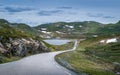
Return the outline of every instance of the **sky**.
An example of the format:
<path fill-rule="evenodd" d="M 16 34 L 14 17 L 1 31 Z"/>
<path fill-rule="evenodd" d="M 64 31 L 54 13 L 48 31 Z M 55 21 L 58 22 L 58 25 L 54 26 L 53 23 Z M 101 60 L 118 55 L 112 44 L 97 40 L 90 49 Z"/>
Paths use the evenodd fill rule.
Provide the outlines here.
<path fill-rule="evenodd" d="M 62 21 L 67 22 L 71 22 L 88 21 L 95 21 L 103 23 L 115 23 L 119 21 L 120 19 L 120 0 L 0 0 L 0 17 L 1 19 L 5 19 L 9 21 L 10 22 L 15 23 L 13 22 L 21 23 L 25 23 L 31 26 L 34 26 L 46 23 L 56 22 L 60 22 Z"/>

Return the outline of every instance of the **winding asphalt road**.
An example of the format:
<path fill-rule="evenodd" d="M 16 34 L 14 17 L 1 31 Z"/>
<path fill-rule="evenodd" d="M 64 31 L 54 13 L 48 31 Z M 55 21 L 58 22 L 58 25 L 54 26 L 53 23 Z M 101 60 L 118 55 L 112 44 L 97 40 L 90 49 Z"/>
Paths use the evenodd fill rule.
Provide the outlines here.
<path fill-rule="evenodd" d="M 77 74 L 61 66 L 56 62 L 54 58 L 56 55 L 61 53 L 75 50 L 77 45 L 77 41 L 75 41 L 74 47 L 72 49 L 63 51 L 52 52 L 39 54 L 27 57 L 22 59 L 18 61 L 8 63 L 2 64 L 0 64 L 0 75 L 77 75 Z"/>

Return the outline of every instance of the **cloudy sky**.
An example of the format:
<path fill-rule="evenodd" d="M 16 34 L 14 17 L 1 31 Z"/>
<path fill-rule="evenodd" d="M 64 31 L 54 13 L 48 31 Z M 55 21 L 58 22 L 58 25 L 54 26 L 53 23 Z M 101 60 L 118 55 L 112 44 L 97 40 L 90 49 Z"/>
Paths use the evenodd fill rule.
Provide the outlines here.
<path fill-rule="evenodd" d="M 0 0 L 0 18 L 6 19 L 11 22 L 24 23 L 26 23 L 32 26 L 35 26 L 44 23 L 56 22 L 63 21 L 69 22 L 74 21 L 97 21 L 103 23 L 114 23 L 120 20 L 120 0 Z"/>

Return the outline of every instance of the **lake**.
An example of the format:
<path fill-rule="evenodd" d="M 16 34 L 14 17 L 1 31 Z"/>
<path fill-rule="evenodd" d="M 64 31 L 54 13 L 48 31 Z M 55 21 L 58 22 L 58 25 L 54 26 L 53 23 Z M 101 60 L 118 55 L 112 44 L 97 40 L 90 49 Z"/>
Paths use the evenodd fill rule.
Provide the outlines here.
<path fill-rule="evenodd" d="M 52 45 L 62 45 L 67 43 L 71 41 L 72 40 L 60 39 L 49 39 L 47 40 L 43 40 L 46 42 Z"/>

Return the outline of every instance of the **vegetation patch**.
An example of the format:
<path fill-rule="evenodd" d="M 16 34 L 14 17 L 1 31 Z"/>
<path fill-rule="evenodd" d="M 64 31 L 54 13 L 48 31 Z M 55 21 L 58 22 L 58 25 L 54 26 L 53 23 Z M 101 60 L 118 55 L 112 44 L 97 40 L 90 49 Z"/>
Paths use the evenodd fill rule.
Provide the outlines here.
<path fill-rule="evenodd" d="M 99 41 L 104 38 L 104 39 L 108 37 L 99 37 L 97 38 L 90 38 L 86 40 L 80 42 L 80 43 L 76 51 L 70 52 L 65 53 L 58 55 L 55 57 L 58 62 L 59 63 L 68 68 L 75 71 L 80 74 L 83 73 L 87 73 L 89 75 L 115 75 L 115 68 L 116 68 L 114 64 L 113 63 L 113 62 L 117 62 L 119 63 L 120 58 L 119 60 L 120 53 L 119 51 L 120 47 L 119 49 L 120 45 L 119 47 L 120 44 L 118 43 L 112 43 L 108 44 L 100 45 Z M 70 68 L 64 65 L 61 61 L 61 59 L 68 63 L 72 66 L 73 69 Z M 117 65 L 117 69 L 119 68 Z M 118 59 L 115 59 L 116 58 Z"/>
<path fill-rule="evenodd" d="M 61 45 L 55 45 L 54 48 L 56 51 L 67 50 L 72 49 L 74 44 L 74 42 L 72 41 L 65 44 Z"/>

